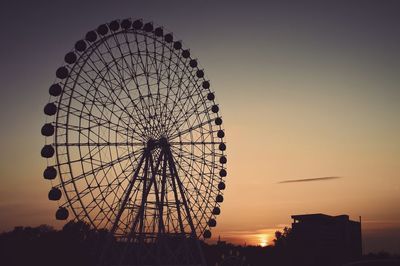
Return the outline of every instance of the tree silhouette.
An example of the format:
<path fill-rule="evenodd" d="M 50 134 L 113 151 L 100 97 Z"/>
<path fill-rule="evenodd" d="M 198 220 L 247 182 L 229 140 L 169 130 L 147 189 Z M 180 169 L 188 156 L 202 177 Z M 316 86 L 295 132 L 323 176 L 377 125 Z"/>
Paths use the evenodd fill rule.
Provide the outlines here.
<path fill-rule="evenodd" d="M 275 239 L 273 240 L 274 242 L 275 247 L 280 248 L 287 247 L 289 244 L 291 240 L 292 233 L 292 229 L 288 227 L 283 228 L 283 232 L 279 231 L 276 231 L 275 234 Z"/>

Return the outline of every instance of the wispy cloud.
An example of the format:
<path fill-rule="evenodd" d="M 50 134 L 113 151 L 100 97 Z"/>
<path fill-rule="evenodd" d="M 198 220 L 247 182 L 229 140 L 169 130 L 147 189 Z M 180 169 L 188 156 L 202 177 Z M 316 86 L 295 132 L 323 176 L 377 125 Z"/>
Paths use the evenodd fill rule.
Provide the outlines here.
<path fill-rule="evenodd" d="M 286 180 L 278 182 L 279 184 L 288 183 L 294 183 L 307 182 L 322 181 L 326 181 L 336 179 L 342 178 L 343 177 L 334 176 L 331 176 L 327 177 L 320 177 L 314 178 L 298 179 Z"/>

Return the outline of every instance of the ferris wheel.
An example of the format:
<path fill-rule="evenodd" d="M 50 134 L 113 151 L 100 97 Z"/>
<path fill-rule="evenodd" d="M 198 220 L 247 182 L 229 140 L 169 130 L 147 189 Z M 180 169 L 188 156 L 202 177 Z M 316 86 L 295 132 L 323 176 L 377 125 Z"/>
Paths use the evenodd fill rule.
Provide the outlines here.
<path fill-rule="evenodd" d="M 42 157 L 47 158 L 47 167 L 44 171 L 44 178 L 52 181 L 48 198 L 59 203 L 55 219 L 66 220 L 72 214 L 75 219 L 87 222 L 95 229 L 107 229 L 121 243 L 156 243 L 160 235 L 183 236 L 199 239 L 211 237 L 211 228 L 216 226 L 216 218 L 220 211 L 227 173 L 223 123 L 213 90 L 197 60 L 183 44 L 163 28 L 154 26 L 151 22 L 145 23 L 141 20 L 126 19 L 113 21 L 88 32 L 83 39 L 76 42 L 73 50 L 65 54 L 65 64 L 56 70 L 56 79 L 49 89 L 50 99 L 43 109 L 47 119 L 41 130 L 46 142 L 41 151 Z"/>

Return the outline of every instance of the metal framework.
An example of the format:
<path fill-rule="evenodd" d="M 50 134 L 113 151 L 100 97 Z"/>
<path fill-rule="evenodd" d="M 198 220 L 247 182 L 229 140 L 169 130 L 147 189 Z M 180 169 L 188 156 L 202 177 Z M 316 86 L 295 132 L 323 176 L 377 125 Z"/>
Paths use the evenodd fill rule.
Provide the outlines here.
<path fill-rule="evenodd" d="M 49 119 L 41 130 L 47 141 L 41 154 L 49 161 L 43 177 L 52 180 L 52 189 L 49 194 L 49 200 L 60 200 L 64 196 L 56 215 L 57 219 L 67 219 L 71 210 L 76 219 L 88 222 L 93 228 L 109 230 L 123 251 L 119 256 L 119 263 L 149 264 L 205 264 L 197 238 L 211 236 L 210 228 L 216 225 L 216 217 L 220 212 L 220 205 L 223 200 L 224 179 L 227 174 L 225 167 L 227 160 L 225 153 L 224 132 L 218 106 L 209 81 L 204 78 L 204 72 L 187 49 L 183 49 L 182 41 L 174 41 L 171 33 L 165 34 L 162 27 L 155 28 L 152 23 L 144 23 L 140 20 L 124 19 L 101 25 L 75 44 L 75 49 L 65 56 L 66 64 L 56 70 L 57 79 L 49 90 L 51 97 L 44 110 Z M 199 249 L 198 256 L 181 256 L 192 252 Z M 143 248 L 147 250 L 149 257 L 144 256 Z M 186 243 L 182 245 L 170 244 L 175 242 Z"/>

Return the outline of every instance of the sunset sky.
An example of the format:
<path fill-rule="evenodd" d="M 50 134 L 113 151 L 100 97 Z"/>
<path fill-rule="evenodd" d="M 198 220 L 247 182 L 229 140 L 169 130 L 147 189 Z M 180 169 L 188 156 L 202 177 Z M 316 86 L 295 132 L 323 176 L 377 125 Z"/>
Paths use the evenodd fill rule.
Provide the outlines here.
<path fill-rule="evenodd" d="M 64 56 L 86 32 L 116 18 L 142 18 L 172 30 L 198 58 L 212 84 L 223 115 L 227 139 L 228 168 L 227 187 L 221 215 L 212 236 L 240 244 L 270 245 L 275 231 L 291 224 L 290 216 L 295 214 L 324 213 L 332 215 L 347 214 L 355 221 L 362 217 L 364 252 L 385 250 L 400 253 L 400 5 L 398 1 L 142 1 L 53 1 L 1 1 L 0 12 L 2 35 L 0 45 L 0 86 L 1 90 L 0 105 L 1 140 L 0 167 L 0 231 L 10 230 L 17 225 L 34 226 L 47 223 L 59 228 L 64 224 L 54 219 L 57 203 L 48 201 L 47 196 L 50 184 L 41 177 L 47 162 L 39 156 L 44 140 L 39 131 L 45 120 L 42 107 L 48 102 L 48 88 L 55 78 L 55 70 L 63 61 Z M 308 182 L 279 183 L 285 180 L 326 177 L 330 176 L 341 178 Z"/>

